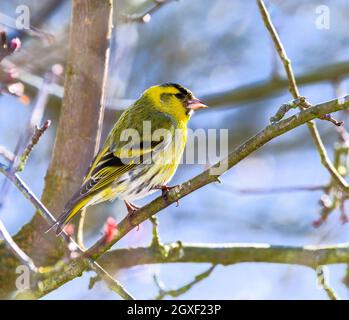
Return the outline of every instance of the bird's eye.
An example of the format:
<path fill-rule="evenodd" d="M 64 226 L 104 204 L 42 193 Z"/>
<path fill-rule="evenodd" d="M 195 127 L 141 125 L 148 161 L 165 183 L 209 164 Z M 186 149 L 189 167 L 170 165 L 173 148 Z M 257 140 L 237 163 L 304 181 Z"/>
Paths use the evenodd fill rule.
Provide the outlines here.
<path fill-rule="evenodd" d="M 179 93 L 175 94 L 176 98 L 180 100 L 184 100 L 185 99 L 185 95 L 182 93 Z"/>

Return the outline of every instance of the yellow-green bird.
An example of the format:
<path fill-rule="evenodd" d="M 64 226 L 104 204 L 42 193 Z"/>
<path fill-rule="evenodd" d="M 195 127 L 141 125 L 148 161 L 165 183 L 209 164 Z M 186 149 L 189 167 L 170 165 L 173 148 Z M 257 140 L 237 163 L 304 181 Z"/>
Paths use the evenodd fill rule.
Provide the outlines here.
<path fill-rule="evenodd" d="M 95 204 L 118 197 L 124 201 L 129 213 L 133 213 L 137 208 L 131 201 L 142 198 L 158 189 L 167 190 L 171 187 L 166 186 L 176 171 L 186 145 L 187 133 L 187 124 L 193 112 L 198 109 L 207 107 L 187 89 L 178 84 L 168 83 L 151 87 L 145 91 L 133 105 L 123 112 L 119 119 L 112 129 L 100 151 L 92 162 L 89 169 L 79 190 L 67 204 L 63 212 L 54 225 L 57 236 L 61 233 L 65 225 L 82 209 Z"/>

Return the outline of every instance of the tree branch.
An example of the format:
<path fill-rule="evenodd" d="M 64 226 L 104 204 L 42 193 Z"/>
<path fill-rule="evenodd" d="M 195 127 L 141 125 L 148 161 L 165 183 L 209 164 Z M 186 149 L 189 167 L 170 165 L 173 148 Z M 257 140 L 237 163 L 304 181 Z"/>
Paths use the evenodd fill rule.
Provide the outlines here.
<path fill-rule="evenodd" d="M 26 161 L 25 158 L 26 154 L 30 150 L 25 148 L 31 147 L 31 139 L 33 139 L 33 131 L 39 132 L 41 131 L 36 131 L 36 126 L 41 124 L 48 101 L 50 88 L 60 74 L 63 68 L 57 68 L 53 65 L 50 70 L 45 74 L 44 80 L 40 89 L 37 95 L 36 100 L 34 104 L 32 109 L 31 114 L 24 129 L 20 135 L 17 141 L 14 153 L 14 158 L 10 165 L 11 171 L 15 172 L 23 170 Z M 1 188 L 0 197 L 0 208 L 4 203 L 6 199 L 9 190 L 9 185 L 7 180 L 5 180 Z M 20 153 L 23 153 L 21 158 Z"/>
<path fill-rule="evenodd" d="M 109 47 L 109 42 L 112 26 L 112 1 L 83 0 L 73 0 L 72 5 L 72 20 L 70 30 L 69 48 L 66 71 L 64 97 L 51 162 L 45 178 L 45 185 L 42 197 L 42 203 L 55 215 L 59 215 L 67 201 L 80 185 L 85 172 L 86 167 L 98 149 L 104 110 L 104 90 L 108 63 Z M 36 213 L 32 220 L 21 229 L 14 237 L 15 242 L 34 260 L 36 265 L 53 265 L 63 256 L 65 249 L 63 242 L 58 240 L 53 234 L 44 234 L 48 226 L 39 213 Z M 15 270 L 18 260 L 9 258 L 6 268 L 0 268 L 0 297 L 7 297 L 15 288 Z M 0 256 L 7 256 L 7 248 L 0 242 Z M 80 268 L 86 268 L 86 262 L 82 262 Z M 75 272 L 74 277 L 79 275 Z"/>
<path fill-rule="evenodd" d="M 0 234 L 3 238 L 7 246 L 10 250 L 23 264 L 27 265 L 32 272 L 37 272 L 38 270 L 33 261 L 16 243 L 11 236 L 0 219 Z M 26 147 L 23 152 L 18 165 L 13 171 L 16 172 L 23 170 L 26 163 L 34 147 L 38 142 L 41 137 L 44 133 L 50 126 L 50 122 L 48 119 L 42 127 L 36 127 L 30 143 Z M 9 160 L 10 164 L 8 168 L 12 171 L 12 166 L 16 156 L 12 155 L 11 157 L 7 157 L 7 160 Z M 3 170 L 2 164 L 0 164 L 0 171 Z M 8 152 L 5 148 L 5 154 Z"/>
<path fill-rule="evenodd" d="M 290 117 L 277 123 L 268 125 L 266 128 L 231 152 L 229 156 L 190 180 L 174 188 L 169 191 L 167 200 L 164 200 L 162 196 L 135 212 L 131 218 L 127 217 L 118 224 L 118 231 L 114 239 L 106 244 L 103 238 L 88 250 L 96 259 L 111 247 L 115 243 L 136 226 L 149 218 L 156 213 L 192 192 L 212 182 L 216 182 L 218 177 L 246 157 L 274 138 L 283 134 L 307 122 L 320 117 L 325 114 L 340 110 L 348 109 L 349 105 L 349 95 L 342 98 L 329 101 L 312 107 L 302 111 L 297 114 Z M 223 167 L 226 168 L 218 175 L 212 174 L 212 170 L 216 170 Z"/>
<path fill-rule="evenodd" d="M 33 272 L 37 272 L 37 268 L 31 258 L 27 256 L 15 242 L 5 227 L 1 220 L 0 221 L 0 234 L 3 238 L 6 244 L 9 249 L 24 265 L 28 266 L 31 271 Z"/>
<path fill-rule="evenodd" d="M 328 296 L 330 300 L 340 300 L 340 299 L 336 292 L 330 287 L 329 282 L 327 278 L 327 276 L 323 266 L 318 266 L 316 269 L 316 273 L 318 281 L 318 285 L 325 291 Z"/>
<path fill-rule="evenodd" d="M 27 146 L 25 148 L 22 154 L 19 159 L 19 163 L 17 167 L 16 171 L 21 171 L 23 170 L 30 155 L 34 147 L 39 141 L 44 132 L 48 129 L 51 124 L 51 120 L 47 120 L 41 127 L 35 126 L 34 132 L 32 136 L 31 140 Z"/>
<path fill-rule="evenodd" d="M 275 28 L 271 21 L 270 16 L 263 1 L 261 0 L 257 0 L 257 2 L 263 21 L 272 39 L 275 48 L 278 53 L 281 60 L 284 66 L 285 72 L 286 72 L 289 84 L 289 90 L 294 99 L 297 100 L 301 97 L 300 96 L 292 68 L 291 62 L 287 55 Z M 333 179 L 339 186 L 342 189 L 346 192 L 348 192 L 349 186 L 345 180 L 338 172 L 333 165 L 329 158 L 322 140 L 316 126 L 315 122 L 311 121 L 307 123 L 307 125 L 311 136 L 319 154 L 323 165 L 328 171 Z M 329 120 L 330 117 L 326 114 L 319 117 L 325 120 Z M 299 109 L 303 109 L 303 105 L 299 105 Z"/>
<path fill-rule="evenodd" d="M 36 208 L 39 213 L 46 221 L 50 225 L 54 224 L 56 221 L 52 214 L 49 211 L 19 177 L 18 175 L 12 172 L 7 167 L 0 163 L 0 172 L 4 174 Z M 114 291 L 125 299 L 134 299 L 123 287 L 123 286 L 110 276 L 100 265 L 90 258 L 88 257 L 79 262 L 84 267 L 88 266 L 97 273 L 99 277 L 105 281 L 110 289 Z M 50 277 L 40 282 L 39 288 L 18 295 L 18 298 L 28 298 L 35 299 L 50 292 L 52 287 L 52 274 Z M 73 245 L 74 249 L 79 251 L 80 255 L 82 255 L 83 251 L 68 234 L 63 231 L 61 235 L 66 242 Z M 65 270 L 64 271 L 68 276 L 70 273 Z M 59 275 L 63 272 L 61 269 L 58 273 Z M 79 274 L 74 273 L 74 277 Z"/>
<path fill-rule="evenodd" d="M 119 240 L 135 227 L 155 214 L 166 207 L 194 191 L 210 183 L 217 181 L 219 175 L 211 174 L 211 170 L 219 168 L 225 164 L 225 171 L 231 168 L 252 153 L 274 138 L 283 134 L 307 122 L 320 117 L 325 114 L 349 108 L 349 96 L 341 98 L 329 101 L 312 107 L 302 111 L 297 114 L 290 117 L 277 123 L 268 125 L 265 129 L 238 147 L 225 159 L 188 181 L 169 191 L 168 196 L 166 200 L 160 196 L 142 208 L 135 212 L 131 219 L 127 217 L 118 224 L 117 231 L 111 240 L 106 242 L 104 236 L 80 257 L 69 262 L 66 267 L 70 271 L 51 276 L 50 283 L 47 283 L 45 292 L 37 292 L 37 298 L 59 287 L 82 273 L 87 268 L 85 263 L 80 262 L 87 256 L 95 260 L 99 258 L 115 244 Z M 169 254 L 161 255 L 157 254 L 160 260 Z"/>
<path fill-rule="evenodd" d="M 291 62 L 287 55 L 283 45 L 271 20 L 269 14 L 263 1 L 261 0 L 256 0 L 264 23 L 271 37 L 276 50 L 284 66 L 288 80 L 289 86 L 289 90 L 295 100 L 300 96 L 299 92 L 294 75 L 291 64 Z"/>
<path fill-rule="evenodd" d="M 347 264 L 349 260 L 349 243 L 316 246 L 312 245 L 300 246 L 286 246 L 272 245 L 265 243 L 235 243 L 209 244 L 179 243 L 175 242 L 173 243 L 165 244 L 168 254 L 165 258 L 158 255 L 149 247 L 127 248 L 117 249 L 107 252 L 101 257 L 100 262 L 109 272 L 114 272 L 121 269 L 141 265 L 163 263 L 208 263 L 227 266 L 239 263 L 251 262 L 287 264 L 305 266 L 314 269 L 321 265 L 342 264 Z"/>
<path fill-rule="evenodd" d="M 176 298 L 190 290 L 190 289 L 198 283 L 209 277 L 214 269 L 215 269 L 216 265 L 213 265 L 208 269 L 201 273 L 195 276 L 195 278 L 191 281 L 183 286 L 177 289 L 166 290 L 163 284 L 159 280 L 156 275 L 154 275 L 154 279 L 155 283 L 159 289 L 159 293 L 156 297 L 155 299 L 158 300 L 162 300 L 164 297 L 169 296 Z"/>

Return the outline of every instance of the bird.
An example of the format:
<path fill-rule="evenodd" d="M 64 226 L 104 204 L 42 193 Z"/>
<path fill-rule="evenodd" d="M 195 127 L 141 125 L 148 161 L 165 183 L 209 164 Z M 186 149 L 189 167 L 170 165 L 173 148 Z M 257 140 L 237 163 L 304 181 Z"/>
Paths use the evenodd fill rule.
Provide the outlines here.
<path fill-rule="evenodd" d="M 144 91 L 138 99 L 127 109 L 123 112 L 108 135 L 102 147 L 91 163 L 79 189 L 67 203 L 60 216 L 47 232 L 56 228 L 56 236 L 60 235 L 66 224 L 83 209 L 95 204 L 118 198 L 124 201 L 129 215 L 133 214 L 139 208 L 131 202 L 142 198 L 160 189 L 165 193 L 173 187 L 166 186 L 177 170 L 186 144 L 188 122 L 195 110 L 208 107 L 202 101 L 195 97 L 191 91 L 181 85 L 174 83 L 166 83 L 153 86 Z"/>

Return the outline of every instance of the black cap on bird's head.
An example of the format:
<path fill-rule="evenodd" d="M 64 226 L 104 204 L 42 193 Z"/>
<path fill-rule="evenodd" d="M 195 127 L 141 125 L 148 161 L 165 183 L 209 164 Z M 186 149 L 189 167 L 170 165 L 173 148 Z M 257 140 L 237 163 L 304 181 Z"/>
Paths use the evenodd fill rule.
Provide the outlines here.
<path fill-rule="evenodd" d="M 195 110 L 208 107 L 205 104 L 195 97 L 191 91 L 180 85 L 175 83 L 164 83 L 166 84 L 156 85 L 149 88 L 143 93 L 139 100 L 143 103 L 139 104 L 143 106 L 150 106 L 157 109 L 161 112 L 168 114 L 181 121 L 188 121 Z M 144 101 L 148 101 L 148 103 L 144 103 Z"/>
<path fill-rule="evenodd" d="M 187 111 L 194 111 L 203 108 L 207 108 L 207 105 L 206 105 L 192 94 L 192 92 L 184 87 L 176 83 L 166 83 L 159 86 L 166 88 L 167 87 L 169 87 L 174 88 L 178 90 L 178 93 L 175 93 L 176 98 L 182 101 L 187 109 L 189 110 Z"/>

